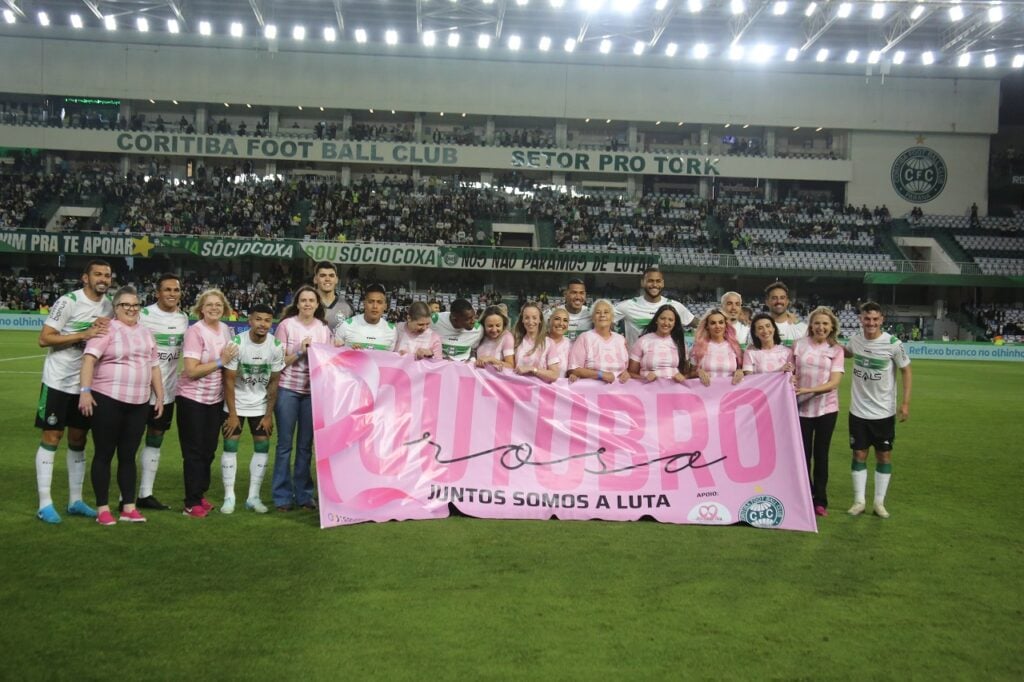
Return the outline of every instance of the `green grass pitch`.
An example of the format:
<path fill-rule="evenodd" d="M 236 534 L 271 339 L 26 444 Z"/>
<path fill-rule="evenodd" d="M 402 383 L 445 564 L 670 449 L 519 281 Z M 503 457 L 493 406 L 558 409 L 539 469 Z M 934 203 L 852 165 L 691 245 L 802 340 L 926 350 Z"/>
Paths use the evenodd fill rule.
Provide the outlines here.
<path fill-rule="evenodd" d="M 818 534 L 650 523 L 496 521 L 468 519 L 363 525 L 320 531 L 312 513 L 255 515 L 242 510 L 196 522 L 175 512 L 151 513 L 146 525 L 105 528 L 76 517 L 52 528 L 37 521 L 33 458 L 39 436 L 31 421 L 43 363 L 34 332 L 0 333 L 0 586 L 2 677 L 12 679 L 543 679 L 1024 679 L 1024 624 L 1021 466 L 1024 364 L 915 362 L 911 421 L 898 426 L 888 519 L 846 517 L 851 489 L 844 414 L 832 446 L 831 516 L 820 521 Z M 177 506 L 182 494 L 180 455 L 174 430 L 166 442 L 156 492 Z M 53 488 L 58 507 L 67 500 L 64 447 L 58 453 Z M 244 441 L 237 486 L 247 486 L 248 441 Z M 219 474 L 215 465 L 212 500 L 220 504 Z"/>

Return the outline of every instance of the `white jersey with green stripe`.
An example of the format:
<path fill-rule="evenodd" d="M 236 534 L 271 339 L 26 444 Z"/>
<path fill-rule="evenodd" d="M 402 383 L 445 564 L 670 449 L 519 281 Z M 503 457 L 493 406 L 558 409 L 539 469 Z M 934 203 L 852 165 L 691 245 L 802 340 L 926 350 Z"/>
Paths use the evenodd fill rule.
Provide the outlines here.
<path fill-rule="evenodd" d="M 483 327 L 477 320 L 470 331 L 462 328 L 456 329 L 451 323 L 450 318 L 451 312 L 433 313 L 431 318 L 433 330 L 441 337 L 443 354 L 445 358 L 458 361 L 468 361 L 471 357 L 472 351 L 480 342 L 483 336 Z"/>
<path fill-rule="evenodd" d="M 262 417 L 266 414 L 267 400 L 267 390 L 272 374 L 281 372 L 285 365 L 285 353 L 283 344 L 273 336 L 269 336 L 261 343 L 255 343 L 248 332 L 234 337 L 232 341 L 239 349 L 237 356 L 225 365 L 225 369 L 235 371 L 235 402 L 236 414 L 240 417 Z"/>
<path fill-rule="evenodd" d="M 98 317 L 113 318 L 112 301 L 104 295 L 99 301 L 90 300 L 82 288 L 60 297 L 51 307 L 44 324 L 56 330 L 62 335 L 78 334 L 89 328 Z M 42 380 L 45 385 L 60 392 L 78 394 L 80 385 L 80 373 L 85 343 L 84 341 L 62 349 L 51 347 L 45 361 Z"/>
<path fill-rule="evenodd" d="M 348 348 L 357 349 L 368 349 L 394 351 L 397 340 L 397 330 L 396 325 L 382 318 L 373 324 L 366 322 L 364 315 L 356 315 L 348 318 L 339 323 L 335 331 L 335 339 Z"/>
<path fill-rule="evenodd" d="M 663 296 L 658 301 L 650 302 L 642 296 L 624 300 L 615 305 L 615 323 L 622 321 L 628 349 L 632 348 L 635 343 L 660 307 L 667 304 L 674 308 L 679 316 L 681 325 L 685 328 L 693 321 L 694 315 L 683 304 Z"/>
<path fill-rule="evenodd" d="M 903 345 L 898 338 L 884 332 L 877 338 L 869 341 L 861 335 L 852 336 L 847 346 L 853 353 L 853 372 L 851 396 L 850 413 L 860 418 L 874 420 L 887 418 L 896 414 L 897 395 L 895 381 L 895 368 L 904 368 L 910 364 L 910 359 Z"/>
<path fill-rule="evenodd" d="M 188 316 L 179 310 L 168 312 L 164 311 L 156 303 L 142 309 L 140 319 L 141 324 L 151 331 L 155 340 L 164 390 L 164 404 L 173 403 L 176 397 L 179 372 L 179 363 L 182 353 L 184 336 L 188 326 Z M 151 396 L 150 403 L 155 404 L 155 396 Z"/>

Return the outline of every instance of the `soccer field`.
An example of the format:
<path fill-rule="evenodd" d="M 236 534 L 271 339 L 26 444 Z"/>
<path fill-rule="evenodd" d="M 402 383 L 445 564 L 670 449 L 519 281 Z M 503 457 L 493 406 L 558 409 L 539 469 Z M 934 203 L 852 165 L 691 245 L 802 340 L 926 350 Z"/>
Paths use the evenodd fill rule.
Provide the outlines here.
<path fill-rule="evenodd" d="M 652 523 L 495 521 L 466 518 L 353 526 L 320 531 L 314 513 L 222 514 L 198 521 L 174 512 L 150 512 L 148 523 L 104 528 L 78 517 L 50 527 L 34 519 L 37 503 L 33 457 L 40 436 L 32 425 L 43 359 L 32 332 L 4 332 L 0 334 L 0 448 L 2 581 L 0 607 L 7 618 L 0 650 L 4 678 L 301 679 L 608 678 L 1023 679 L 1024 545 L 1015 517 L 1022 503 L 1019 461 L 1024 435 L 1021 406 L 1024 364 L 915 361 L 911 420 L 898 426 L 887 519 L 846 516 L 851 495 L 845 414 L 841 416 L 831 451 L 831 516 L 819 520 L 819 534 L 726 527 L 675 526 Z M 165 441 L 155 494 L 179 509 L 183 483 L 175 429 Z M 67 502 L 66 464 L 61 444 L 52 488 L 58 510 Z M 238 488 L 245 489 L 250 442 L 243 439 Z M 220 503 L 219 470 L 215 465 L 211 502 Z"/>

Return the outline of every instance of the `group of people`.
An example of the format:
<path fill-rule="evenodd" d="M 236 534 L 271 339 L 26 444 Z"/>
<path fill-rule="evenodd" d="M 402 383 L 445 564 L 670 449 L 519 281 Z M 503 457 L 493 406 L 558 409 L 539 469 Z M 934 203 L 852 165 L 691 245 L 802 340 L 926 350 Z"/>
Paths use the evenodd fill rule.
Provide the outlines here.
<path fill-rule="evenodd" d="M 68 431 L 69 514 L 96 518 L 101 525 L 146 521 L 139 510 L 169 509 L 152 494 L 164 436 L 176 415 L 183 462 L 184 515 L 202 519 L 215 508 L 208 500 L 212 465 L 222 436 L 223 513 L 234 513 L 238 442 L 247 426 L 254 442 L 245 508 L 261 514 L 270 510 L 260 496 L 274 430 L 278 433 L 273 467 L 272 504 L 280 512 L 317 508 L 311 471 L 313 430 L 308 354 L 311 343 L 407 354 L 416 359 L 451 360 L 553 382 L 561 379 L 610 383 L 698 380 L 705 387 L 717 380 L 738 384 L 750 373 L 785 372 L 792 374 L 815 513 L 827 516 L 828 453 L 839 410 L 838 390 L 847 356 L 855 358 L 850 420 L 854 501 L 850 515 L 864 513 L 868 451 L 874 446 L 877 458 L 873 513 L 888 518 L 884 502 L 889 480 L 896 419 L 908 418 L 911 387 L 910 361 L 899 340 L 884 332 L 882 308 L 871 301 L 860 306 L 861 334 L 842 347 L 837 340 L 838 320 L 830 308 L 817 307 L 803 323 L 789 309 L 789 288 L 777 281 L 765 289 L 767 312 L 755 315 L 748 326 L 741 321 L 742 296 L 730 291 L 698 321 L 683 303 L 664 297 L 665 275 L 655 267 L 642 274 L 641 295 L 615 303 L 601 298 L 588 306 L 585 282 L 573 278 L 565 288 L 564 304 L 546 310 L 533 301 L 521 306 L 514 327 L 503 304 L 488 306 L 479 317 L 469 301 L 457 298 L 444 313 L 436 303 L 412 302 L 401 325 L 387 321 L 388 296 L 384 286 L 372 284 L 362 287 L 362 311 L 357 315 L 340 294 L 337 267 L 330 262 L 317 263 L 312 284 L 298 287 L 271 336 L 275 310 L 261 303 L 250 308 L 247 332 L 234 336 L 222 319 L 229 307 L 222 291 L 210 288 L 199 294 L 193 307 L 194 325 L 180 308 L 182 285 L 177 274 L 160 275 L 154 303 L 143 308 L 136 289 L 124 286 L 108 297 L 112 271 L 105 261 L 93 260 L 82 275 L 82 288 L 61 297 L 51 308 L 38 342 L 48 349 L 36 422 L 43 434 L 36 458 L 40 519 L 48 523 L 61 522 L 50 493 L 55 450 Z M 91 470 L 96 509 L 83 501 L 86 432 L 93 428 L 95 452 Z M 115 517 L 108 498 L 113 457 L 118 459 L 119 514 Z M 136 493 L 136 452 L 145 433 L 139 485 Z M 688 349 L 683 330 L 695 324 L 694 342 Z M 902 400 L 897 410 L 896 368 L 902 379 Z"/>

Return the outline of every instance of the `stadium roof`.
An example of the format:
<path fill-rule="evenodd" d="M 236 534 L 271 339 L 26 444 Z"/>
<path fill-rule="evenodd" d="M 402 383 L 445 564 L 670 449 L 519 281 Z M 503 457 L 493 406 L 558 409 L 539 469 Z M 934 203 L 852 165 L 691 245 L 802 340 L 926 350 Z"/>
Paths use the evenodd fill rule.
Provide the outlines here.
<path fill-rule="evenodd" d="M 856 0 L 521 0 L 0 0 L 4 34 L 26 25 L 58 30 L 148 32 L 156 42 L 160 33 L 192 33 L 217 41 L 227 39 L 265 40 L 292 49 L 322 49 L 331 42 L 340 48 L 367 43 L 367 49 L 422 45 L 435 50 L 486 51 L 491 60 L 526 53 L 599 57 L 602 53 L 642 60 L 648 58 L 773 63 L 816 62 L 824 69 L 847 73 L 873 67 L 879 72 L 934 64 L 937 70 L 952 67 L 965 76 L 984 77 L 1024 67 L 1024 3 L 1015 1 L 947 0 Z"/>

